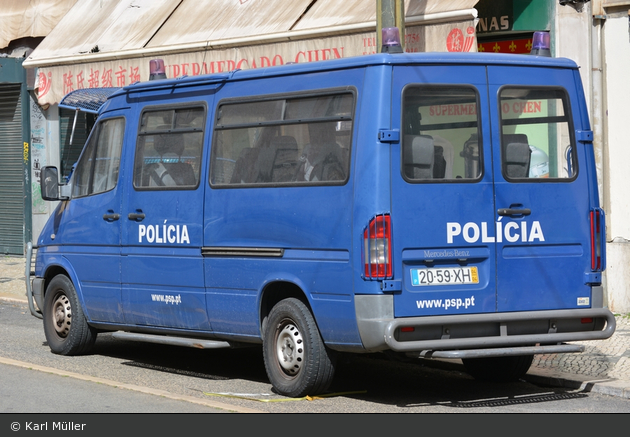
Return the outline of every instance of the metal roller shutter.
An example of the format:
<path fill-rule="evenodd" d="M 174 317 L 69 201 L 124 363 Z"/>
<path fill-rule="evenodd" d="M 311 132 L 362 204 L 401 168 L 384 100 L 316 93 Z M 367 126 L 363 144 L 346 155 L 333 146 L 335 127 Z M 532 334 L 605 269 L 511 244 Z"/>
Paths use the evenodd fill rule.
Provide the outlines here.
<path fill-rule="evenodd" d="M 22 113 L 21 90 L 20 84 L 6 84 L 0 86 L 0 197 L 2 206 L 0 210 L 0 249 L 3 254 L 24 254 L 24 177 L 22 127 Z"/>

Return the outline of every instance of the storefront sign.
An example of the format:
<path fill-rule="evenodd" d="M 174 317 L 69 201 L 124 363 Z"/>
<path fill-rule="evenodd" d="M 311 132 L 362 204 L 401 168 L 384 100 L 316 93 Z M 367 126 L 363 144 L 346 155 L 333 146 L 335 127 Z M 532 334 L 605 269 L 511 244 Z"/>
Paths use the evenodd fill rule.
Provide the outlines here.
<path fill-rule="evenodd" d="M 165 63 L 167 77 L 172 78 L 186 75 L 191 76 L 226 72 L 241 69 L 261 68 L 286 64 L 312 62 L 366 55 L 379 52 L 374 32 L 363 33 L 281 43 L 215 50 L 200 51 L 180 54 L 134 58 L 39 68 L 36 86 L 39 105 L 58 103 L 68 92 L 84 88 L 121 87 L 140 81 L 148 80 L 149 75 L 149 60 L 158 57 L 162 58 Z M 420 26 L 406 27 L 405 52 L 476 51 L 477 43 L 473 21 L 468 21 Z"/>

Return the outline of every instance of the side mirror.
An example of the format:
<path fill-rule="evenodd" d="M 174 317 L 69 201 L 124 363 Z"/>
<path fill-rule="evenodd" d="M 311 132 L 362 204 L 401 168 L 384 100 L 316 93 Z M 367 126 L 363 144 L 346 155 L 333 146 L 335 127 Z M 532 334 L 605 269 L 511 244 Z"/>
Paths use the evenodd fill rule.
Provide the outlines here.
<path fill-rule="evenodd" d="M 60 188 L 58 172 L 57 168 L 53 166 L 44 166 L 41 171 L 41 176 L 40 183 L 42 199 L 49 201 L 64 200 L 68 198 L 68 196 L 60 196 Z"/>

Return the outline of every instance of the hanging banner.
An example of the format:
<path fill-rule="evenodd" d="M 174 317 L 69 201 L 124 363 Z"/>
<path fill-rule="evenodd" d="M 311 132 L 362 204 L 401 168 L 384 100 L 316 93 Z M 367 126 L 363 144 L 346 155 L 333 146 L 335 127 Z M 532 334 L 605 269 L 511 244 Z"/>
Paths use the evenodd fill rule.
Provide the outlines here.
<path fill-rule="evenodd" d="M 290 63 L 302 63 L 352 57 L 376 53 L 380 51 L 376 44 L 375 32 L 362 33 L 280 43 L 185 53 L 171 55 L 131 58 L 39 68 L 35 86 L 39 105 L 56 104 L 69 92 L 83 88 L 124 87 L 135 82 L 149 80 L 149 60 L 159 57 L 164 60 L 167 78 L 228 72 L 237 69 L 249 69 L 283 65 Z M 441 24 L 410 26 L 405 29 L 405 52 L 465 52 L 478 51 L 474 23 L 471 19 L 463 22 L 452 22 Z"/>

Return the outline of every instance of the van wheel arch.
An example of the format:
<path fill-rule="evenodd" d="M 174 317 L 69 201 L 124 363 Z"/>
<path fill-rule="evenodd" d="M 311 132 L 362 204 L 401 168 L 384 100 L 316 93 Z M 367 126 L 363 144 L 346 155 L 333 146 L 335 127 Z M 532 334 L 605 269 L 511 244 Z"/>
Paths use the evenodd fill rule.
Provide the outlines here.
<path fill-rule="evenodd" d="M 71 280 L 70 275 L 67 270 L 60 266 L 56 265 L 57 266 L 50 266 L 43 275 L 44 279 L 43 294 L 42 299 L 45 299 L 45 295 L 47 291 L 48 286 L 52 279 L 59 275 L 63 275 L 67 277 Z"/>
<path fill-rule="evenodd" d="M 279 302 L 288 298 L 294 298 L 300 301 L 312 312 L 311 306 L 304 292 L 300 287 L 293 283 L 284 281 L 280 281 L 268 284 L 267 284 L 263 290 L 260 305 L 260 327 L 261 339 L 264 332 L 265 325 L 269 315 L 274 306 Z"/>

